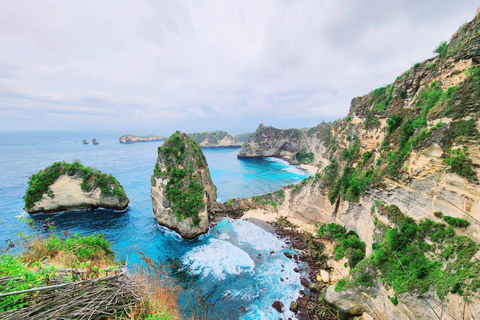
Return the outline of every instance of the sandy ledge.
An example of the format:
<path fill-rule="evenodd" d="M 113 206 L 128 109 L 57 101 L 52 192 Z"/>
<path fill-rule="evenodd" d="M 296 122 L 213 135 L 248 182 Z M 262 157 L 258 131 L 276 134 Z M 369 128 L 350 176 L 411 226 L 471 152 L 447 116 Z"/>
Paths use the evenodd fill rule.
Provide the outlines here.
<path fill-rule="evenodd" d="M 311 233 L 312 235 L 316 235 L 316 228 L 313 224 L 309 224 L 301 220 L 291 216 L 287 210 L 272 211 L 264 209 L 252 209 L 245 212 L 241 219 L 244 220 L 258 220 L 269 223 L 274 222 L 281 216 L 285 217 L 292 223 L 298 226 L 298 231 L 305 231 Z"/>

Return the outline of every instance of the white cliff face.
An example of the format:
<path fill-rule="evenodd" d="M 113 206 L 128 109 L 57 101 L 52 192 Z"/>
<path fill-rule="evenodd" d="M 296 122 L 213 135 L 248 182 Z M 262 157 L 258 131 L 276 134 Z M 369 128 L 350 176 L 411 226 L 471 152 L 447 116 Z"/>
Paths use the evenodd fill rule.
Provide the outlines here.
<path fill-rule="evenodd" d="M 81 188 L 82 179 L 77 177 L 73 177 L 63 174 L 50 186 L 51 195 L 44 194 L 41 200 L 36 202 L 32 208 L 26 209 L 27 213 L 46 212 L 56 212 L 80 209 L 95 208 L 106 208 L 122 210 L 126 208 L 129 202 L 129 199 L 123 200 L 119 199 L 117 196 L 105 197 L 101 194 L 100 188 L 96 188 L 89 192 L 84 192 Z"/>

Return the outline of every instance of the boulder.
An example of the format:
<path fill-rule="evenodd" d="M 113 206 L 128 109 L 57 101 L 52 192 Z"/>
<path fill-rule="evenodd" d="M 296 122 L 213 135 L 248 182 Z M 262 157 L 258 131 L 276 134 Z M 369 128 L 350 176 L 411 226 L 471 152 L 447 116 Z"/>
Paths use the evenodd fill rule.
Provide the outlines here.
<path fill-rule="evenodd" d="M 278 311 L 278 312 L 283 313 L 283 306 L 284 306 L 282 302 L 278 301 L 275 301 L 272 305 L 272 307 Z"/>
<path fill-rule="evenodd" d="M 151 197 L 154 214 L 159 224 L 179 233 L 183 238 L 192 239 L 207 232 L 209 227 L 209 219 L 208 214 L 216 200 L 216 189 L 212 181 L 206 160 L 199 145 L 192 140 L 186 135 L 177 131 L 158 149 L 158 156 L 151 182 Z"/>

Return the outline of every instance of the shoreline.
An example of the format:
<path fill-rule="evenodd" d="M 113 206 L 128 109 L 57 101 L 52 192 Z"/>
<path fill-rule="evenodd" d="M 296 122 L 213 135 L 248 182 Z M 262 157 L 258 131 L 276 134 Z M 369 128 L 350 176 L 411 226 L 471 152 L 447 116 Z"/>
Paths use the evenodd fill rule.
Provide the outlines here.
<path fill-rule="evenodd" d="M 325 283 L 323 279 L 319 279 L 319 275 L 324 266 L 319 266 L 316 260 L 312 258 L 314 251 L 320 250 L 325 253 L 325 246 L 320 246 L 315 249 L 312 249 L 313 242 L 317 242 L 314 226 L 305 223 L 288 216 L 287 220 L 298 227 L 293 228 L 290 226 L 279 223 L 278 218 L 285 217 L 281 212 L 275 212 L 263 209 L 251 209 L 246 212 L 239 219 L 251 222 L 265 230 L 285 239 L 289 247 L 300 251 L 300 255 L 294 255 L 293 259 L 303 262 L 308 268 L 304 277 L 301 277 L 301 284 L 304 288 L 299 291 L 298 295 L 295 301 L 297 310 L 295 313 L 298 320 L 338 320 L 337 315 L 326 304 L 323 300 L 326 290 L 330 283 Z M 284 306 L 288 308 L 291 306 Z"/>
<path fill-rule="evenodd" d="M 307 223 L 297 218 L 291 216 L 288 211 L 284 209 L 276 211 L 272 211 L 267 209 L 251 209 L 246 211 L 239 219 L 248 220 L 252 219 L 254 220 L 258 220 L 262 222 L 271 224 L 276 222 L 278 218 L 283 217 L 288 219 L 292 223 L 298 226 L 298 231 L 304 231 L 312 235 L 316 235 L 316 229 L 315 225 Z"/>

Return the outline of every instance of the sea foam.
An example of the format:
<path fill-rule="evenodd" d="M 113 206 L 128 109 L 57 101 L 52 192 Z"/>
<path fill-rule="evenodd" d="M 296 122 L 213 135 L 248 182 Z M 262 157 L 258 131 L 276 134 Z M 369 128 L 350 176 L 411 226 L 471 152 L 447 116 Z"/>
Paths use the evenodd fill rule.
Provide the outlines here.
<path fill-rule="evenodd" d="M 235 275 L 252 272 L 255 266 L 254 262 L 246 252 L 226 241 L 215 239 L 209 239 L 207 243 L 201 246 L 194 248 L 183 257 L 182 262 L 184 265 L 189 267 L 189 270 L 192 275 L 198 275 L 202 278 L 212 277 L 218 280 L 224 280 L 227 275 Z"/>

